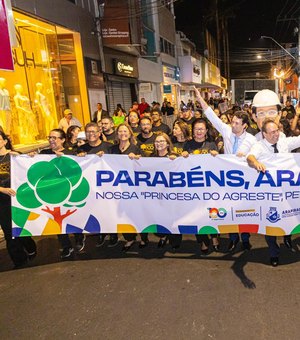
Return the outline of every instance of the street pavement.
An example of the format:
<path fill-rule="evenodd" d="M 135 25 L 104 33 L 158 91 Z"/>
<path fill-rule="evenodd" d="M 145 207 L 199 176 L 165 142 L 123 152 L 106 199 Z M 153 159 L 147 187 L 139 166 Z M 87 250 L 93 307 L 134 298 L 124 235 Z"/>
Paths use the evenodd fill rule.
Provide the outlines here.
<path fill-rule="evenodd" d="M 157 238 L 151 234 L 149 247 L 141 250 L 136 243 L 127 254 L 121 252 L 123 242 L 113 248 L 95 248 L 96 238 L 89 235 L 85 253 L 76 255 L 74 261 L 60 261 L 57 241 L 55 237 L 36 238 L 38 246 L 38 255 L 25 269 L 13 270 L 5 248 L 4 242 L 0 242 L 0 339 L 175 339 L 299 339 L 300 272 L 299 267 L 300 254 L 299 250 L 300 238 L 292 237 L 296 252 L 292 253 L 281 245 L 281 264 L 276 268 L 270 267 L 268 253 L 263 236 L 255 235 L 250 238 L 254 248 L 247 252 L 238 251 L 234 254 L 218 253 L 211 253 L 207 256 L 200 255 L 199 246 L 192 236 L 185 237 L 182 246 L 176 253 L 172 253 L 168 245 L 162 249 L 157 248 Z M 221 241 L 222 248 L 226 249 L 227 239 L 223 235 Z"/>

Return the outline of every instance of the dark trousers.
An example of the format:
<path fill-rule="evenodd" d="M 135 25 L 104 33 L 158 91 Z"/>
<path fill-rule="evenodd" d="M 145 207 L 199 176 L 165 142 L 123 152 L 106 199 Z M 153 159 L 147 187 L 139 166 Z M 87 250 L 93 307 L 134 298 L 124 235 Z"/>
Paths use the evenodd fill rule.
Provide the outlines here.
<path fill-rule="evenodd" d="M 208 247 L 210 243 L 208 235 L 204 234 L 203 235 L 201 234 L 196 234 L 195 237 L 196 235 L 196 239 L 198 243 L 200 243 L 204 242 L 204 244 Z"/>
<path fill-rule="evenodd" d="M 239 235 L 238 233 L 230 233 L 229 236 L 230 240 L 234 242 L 238 242 L 240 240 Z M 241 233 L 241 238 L 242 242 L 249 242 L 250 234 L 251 233 Z"/>
<path fill-rule="evenodd" d="M 57 236 L 60 244 L 63 249 L 68 249 L 73 247 L 70 239 L 69 234 L 58 234 Z M 75 241 L 77 242 L 81 242 L 84 238 L 84 234 L 74 234 Z"/>
<path fill-rule="evenodd" d="M 279 255 L 280 249 L 278 244 L 277 243 L 277 238 L 278 237 L 274 236 L 265 235 L 265 239 L 268 245 L 269 249 L 269 253 L 270 257 L 278 257 Z"/>
<path fill-rule="evenodd" d="M 179 248 L 181 244 L 182 240 L 182 234 L 171 234 L 168 236 L 169 242 L 172 248 Z"/>
<path fill-rule="evenodd" d="M 0 206 L 0 224 L 4 233 L 7 249 L 10 256 L 14 264 L 17 266 L 24 264 L 27 260 L 28 256 L 28 253 L 36 252 L 36 245 L 34 241 L 31 237 L 17 237 L 13 239 L 12 236 L 11 210 L 11 206 Z"/>
<path fill-rule="evenodd" d="M 270 257 L 279 257 L 280 249 L 280 248 L 277 242 L 277 238 L 278 237 L 274 236 L 265 235 L 265 239 L 268 245 L 269 249 L 269 253 Z M 291 239 L 291 235 L 287 235 L 283 237 L 285 238 L 283 239 Z"/>
<path fill-rule="evenodd" d="M 136 240 L 136 238 L 137 234 L 135 233 L 124 233 L 123 236 L 126 241 L 129 242 Z M 147 241 L 148 243 L 148 233 L 141 233 L 139 234 L 142 241 L 146 243 Z"/>

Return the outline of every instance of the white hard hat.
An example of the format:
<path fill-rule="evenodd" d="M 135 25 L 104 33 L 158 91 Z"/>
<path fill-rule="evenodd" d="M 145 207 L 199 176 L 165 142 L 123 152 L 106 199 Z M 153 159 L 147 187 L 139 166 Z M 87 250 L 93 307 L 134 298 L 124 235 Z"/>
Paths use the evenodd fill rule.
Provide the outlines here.
<path fill-rule="evenodd" d="M 252 104 L 253 107 L 264 107 L 276 105 L 280 105 L 280 102 L 278 96 L 275 92 L 268 89 L 265 89 L 260 91 L 254 96 Z"/>

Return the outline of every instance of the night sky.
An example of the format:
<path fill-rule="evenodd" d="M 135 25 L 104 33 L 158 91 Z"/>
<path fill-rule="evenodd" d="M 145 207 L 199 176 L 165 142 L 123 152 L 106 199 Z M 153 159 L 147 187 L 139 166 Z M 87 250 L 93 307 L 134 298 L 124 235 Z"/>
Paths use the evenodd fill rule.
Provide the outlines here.
<path fill-rule="evenodd" d="M 231 55 L 238 52 L 243 58 L 243 53 L 248 53 L 247 48 L 255 49 L 264 48 L 278 48 L 271 40 L 259 38 L 263 35 L 272 37 L 281 44 L 292 43 L 296 44 L 298 40 L 298 36 L 293 33 L 295 27 L 297 27 L 297 20 L 292 20 L 280 21 L 280 19 L 297 18 L 300 16 L 300 0 L 295 1 L 289 0 L 280 1 L 272 0 L 242 0 L 238 1 L 228 0 L 218 0 L 220 16 L 225 13 L 228 17 L 229 45 Z M 190 40 L 196 44 L 198 52 L 203 53 L 203 27 L 206 25 L 214 35 L 215 31 L 215 0 L 178 0 L 174 2 L 176 21 L 176 29 L 184 32 Z M 233 62 L 231 66 L 232 70 L 235 71 L 234 56 L 232 56 Z"/>

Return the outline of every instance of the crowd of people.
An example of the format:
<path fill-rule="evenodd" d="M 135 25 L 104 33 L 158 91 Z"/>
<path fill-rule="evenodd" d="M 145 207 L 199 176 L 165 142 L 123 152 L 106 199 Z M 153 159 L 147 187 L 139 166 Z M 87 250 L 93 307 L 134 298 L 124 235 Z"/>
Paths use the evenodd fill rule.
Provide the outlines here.
<path fill-rule="evenodd" d="M 178 157 L 188 157 L 192 154 L 210 154 L 214 156 L 221 154 L 233 154 L 245 158 L 250 166 L 260 171 L 266 171 L 264 162 L 271 153 L 297 152 L 300 147 L 300 109 L 295 110 L 288 99 L 285 107 L 282 107 L 276 94 L 269 90 L 261 90 L 254 98 L 252 107 L 233 107 L 224 112 L 220 101 L 209 100 L 202 97 L 199 91 L 195 87 L 196 102 L 180 103 L 178 114 L 166 99 L 161 106 L 157 101 L 149 105 L 143 97 L 140 103 L 134 102 L 128 113 L 119 104 L 113 114 L 103 110 L 101 102 L 97 106 L 97 110 L 93 113 L 91 121 L 82 130 L 80 122 L 74 117 L 71 110 L 66 109 L 64 115 L 57 128 L 50 131 L 48 138 L 49 146 L 39 152 L 40 154 L 75 155 L 82 157 L 91 154 L 101 155 L 106 154 L 126 155 L 133 160 L 142 157 L 167 157 L 172 160 Z M 22 267 L 37 254 L 35 242 L 31 237 L 12 238 L 12 232 L 10 200 L 16 193 L 10 186 L 10 155 L 17 155 L 4 131 L 0 131 L 0 223 L 5 235 L 8 252 L 16 268 Z M 85 247 L 86 234 L 74 234 L 75 246 L 74 248 L 68 234 L 57 236 L 61 247 L 61 259 L 71 259 L 75 252 L 82 252 Z M 241 240 L 242 250 L 251 250 L 250 233 L 229 234 L 227 252 L 234 252 Z M 220 251 L 219 239 L 217 235 L 196 235 L 196 239 L 200 246 L 201 253 L 207 255 L 209 250 Z M 179 248 L 182 240 L 182 235 L 178 234 L 169 235 L 157 233 L 159 249 L 165 247 L 168 242 L 173 251 Z M 279 248 L 275 236 L 266 236 L 270 254 L 270 264 L 276 267 L 279 263 Z M 113 233 L 95 235 L 97 238 L 96 247 L 102 247 L 108 239 L 108 247 L 114 247 L 119 243 L 120 235 Z M 121 250 L 127 253 L 136 241 L 137 234 L 122 234 L 125 241 Z M 149 244 L 148 235 L 143 233 L 140 237 L 139 248 L 145 248 Z M 284 236 L 284 244 L 293 251 L 291 236 Z M 36 151 L 29 154 L 34 157 Z"/>

